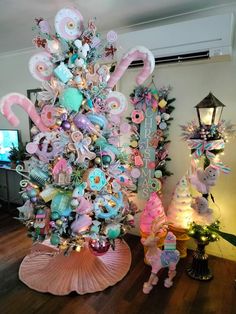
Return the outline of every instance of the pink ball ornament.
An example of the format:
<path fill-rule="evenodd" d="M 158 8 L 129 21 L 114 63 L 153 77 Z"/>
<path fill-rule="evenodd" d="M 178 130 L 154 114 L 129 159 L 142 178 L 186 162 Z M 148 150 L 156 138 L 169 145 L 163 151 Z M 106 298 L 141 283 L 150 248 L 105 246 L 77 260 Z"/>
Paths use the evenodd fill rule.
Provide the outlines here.
<path fill-rule="evenodd" d="M 100 256 L 104 255 L 109 249 L 110 247 L 110 243 L 105 237 L 101 237 L 98 239 L 91 239 L 89 242 L 89 248 L 92 254 L 94 254 L 96 256 Z"/>
<path fill-rule="evenodd" d="M 131 171 L 131 176 L 136 179 L 140 177 L 141 173 L 139 169 L 137 168 L 133 168 Z"/>

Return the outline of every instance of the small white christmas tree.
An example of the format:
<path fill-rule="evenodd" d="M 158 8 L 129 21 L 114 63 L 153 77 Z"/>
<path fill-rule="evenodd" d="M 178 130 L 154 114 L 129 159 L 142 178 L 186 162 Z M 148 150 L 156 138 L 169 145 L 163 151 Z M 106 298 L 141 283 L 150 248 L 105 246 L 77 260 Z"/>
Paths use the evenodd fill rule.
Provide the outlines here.
<path fill-rule="evenodd" d="M 187 228 L 189 223 L 193 220 L 193 215 L 194 211 L 192 207 L 191 208 L 192 199 L 189 188 L 189 184 L 187 180 L 186 176 L 183 176 L 179 182 L 177 184 L 167 213 L 168 221 L 172 223 L 173 223 L 174 227 L 186 229 Z"/>

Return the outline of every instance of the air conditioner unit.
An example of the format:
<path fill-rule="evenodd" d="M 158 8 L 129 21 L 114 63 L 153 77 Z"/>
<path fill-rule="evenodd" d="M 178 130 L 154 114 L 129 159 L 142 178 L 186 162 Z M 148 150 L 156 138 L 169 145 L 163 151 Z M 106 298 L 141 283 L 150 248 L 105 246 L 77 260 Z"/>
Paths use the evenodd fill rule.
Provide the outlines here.
<path fill-rule="evenodd" d="M 212 16 L 161 26 L 134 31 L 118 35 L 118 45 L 122 50 L 123 52 L 137 45 L 142 45 L 151 50 L 155 57 L 157 63 L 175 62 L 204 59 L 229 59 L 232 54 L 234 18 L 233 14 L 224 14 L 226 15 Z M 136 65 L 140 64 L 136 61 Z"/>

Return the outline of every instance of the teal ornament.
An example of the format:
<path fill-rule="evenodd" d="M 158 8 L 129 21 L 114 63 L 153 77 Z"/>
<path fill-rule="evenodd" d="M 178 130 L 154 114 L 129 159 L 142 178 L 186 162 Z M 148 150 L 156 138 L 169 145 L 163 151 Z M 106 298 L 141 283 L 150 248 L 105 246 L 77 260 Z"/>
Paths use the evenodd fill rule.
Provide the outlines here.
<path fill-rule="evenodd" d="M 156 170 L 154 174 L 155 178 L 161 178 L 162 176 L 162 171 L 160 170 Z"/>
<path fill-rule="evenodd" d="M 48 173 L 45 172 L 38 167 L 34 168 L 30 171 L 30 172 L 29 176 L 32 182 L 36 183 L 41 186 L 44 186 L 49 177 Z"/>
<path fill-rule="evenodd" d="M 99 114 L 94 113 L 90 113 L 86 115 L 87 117 L 90 121 L 92 123 L 95 125 L 100 125 L 98 126 L 102 129 L 105 129 L 106 128 L 108 123 L 107 119 L 103 116 Z"/>
<path fill-rule="evenodd" d="M 114 239 L 118 237 L 120 235 L 121 231 L 120 225 L 118 224 L 109 224 L 108 226 L 107 224 L 106 231 L 107 237 L 110 239 Z"/>
<path fill-rule="evenodd" d="M 99 226 L 94 225 L 90 228 L 90 232 L 98 234 L 100 230 Z"/>
<path fill-rule="evenodd" d="M 74 63 L 77 58 L 78 58 L 78 54 L 76 53 L 72 55 L 70 59 L 71 63 Z"/>
<path fill-rule="evenodd" d="M 59 101 L 60 105 L 67 109 L 68 111 L 73 112 L 71 111 L 78 112 L 79 110 L 83 100 L 83 96 L 81 92 L 78 89 L 71 87 L 67 88 L 66 88 L 59 97 Z"/>
<path fill-rule="evenodd" d="M 71 205 L 71 194 L 65 193 L 58 193 L 53 199 L 51 205 L 51 211 L 53 212 L 57 212 L 60 216 L 64 216 L 65 217 L 69 216 L 72 210 Z"/>
<path fill-rule="evenodd" d="M 93 103 L 91 99 L 87 99 L 87 104 L 90 109 L 94 108 L 93 107 Z"/>
<path fill-rule="evenodd" d="M 95 147 L 99 147 L 100 149 L 104 149 L 105 146 L 108 145 L 106 139 L 104 138 L 98 138 L 95 142 Z"/>
<path fill-rule="evenodd" d="M 51 215 L 51 219 L 53 220 L 57 220 L 61 217 L 59 213 L 55 211 L 56 212 L 52 212 Z"/>
<path fill-rule="evenodd" d="M 38 196 L 37 195 L 37 191 L 34 189 L 30 189 L 32 190 L 27 191 L 27 194 L 30 198 Z"/>
<path fill-rule="evenodd" d="M 103 155 L 102 157 L 102 161 L 103 165 L 110 165 L 110 164 L 112 160 L 110 156 L 108 155 Z"/>
<path fill-rule="evenodd" d="M 53 233 L 55 234 L 51 234 L 50 241 L 51 244 L 57 246 L 60 242 L 60 238 L 57 234 Z"/>
<path fill-rule="evenodd" d="M 100 191 L 107 183 L 106 177 L 104 172 L 100 169 L 98 168 L 94 168 L 89 172 L 88 179 L 89 185 L 91 189 L 91 190 L 96 191 Z"/>
<path fill-rule="evenodd" d="M 108 150 L 109 152 L 109 150 L 115 154 L 117 156 L 121 153 L 119 149 L 113 145 L 109 144 L 105 144 L 107 145 L 104 145 L 103 150 Z"/>
<path fill-rule="evenodd" d="M 60 79 L 63 83 L 67 83 L 69 80 L 73 78 L 73 75 L 67 67 L 62 61 L 60 64 L 60 65 L 55 68 L 54 69 L 54 73 L 56 77 Z"/>

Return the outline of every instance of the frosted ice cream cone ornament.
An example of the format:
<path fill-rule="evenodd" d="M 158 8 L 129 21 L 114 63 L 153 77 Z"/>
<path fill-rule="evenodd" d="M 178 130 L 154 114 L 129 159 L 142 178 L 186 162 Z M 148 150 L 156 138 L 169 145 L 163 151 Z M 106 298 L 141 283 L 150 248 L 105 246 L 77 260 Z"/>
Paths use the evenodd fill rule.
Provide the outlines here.
<path fill-rule="evenodd" d="M 157 246 L 159 247 L 163 246 L 163 244 L 165 237 L 167 233 L 166 227 L 162 227 L 167 225 L 166 224 L 167 220 L 166 216 L 162 202 L 157 193 L 153 192 L 148 200 L 140 218 L 140 234 L 142 239 L 146 239 L 151 235 L 158 237 Z M 144 254 L 146 254 L 147 250 L 147 249 L 146 245 L 142 242 L 144 246 Z M 148 264 L 148 263 L 145 258 L 144 262 Z"/>
<path fill-rule="evenodd" d="M 186 257 L 187 253 L 186 242 L 189 238 L 187 234 L 187 229 L 189 225 L 193 219 L 194 209 L 191 207 L 192 199 L 189 188 L 189 183 L 186 177 L 187 176 L 183 176 L 177 184 L 170 204 L 168 210 L 167 214 L 168 220 L 172 224 L 168 228 L 175 234 L 177 241 L 177 248 L 180 252 L 180 257 Z"/>
<path fill-rule="evenodd" d="M 162 202 L 157 193 L 153 192 L 150 197 L 146 204 L 146 205 L 141 215 L 140 220 L 140 229 L 141 233 L 150 234 L 152 228 L 152 224 L 155 218 L 159 218 L 160 223 L 163 223 L 167 221 L 166 217 Z"/>

